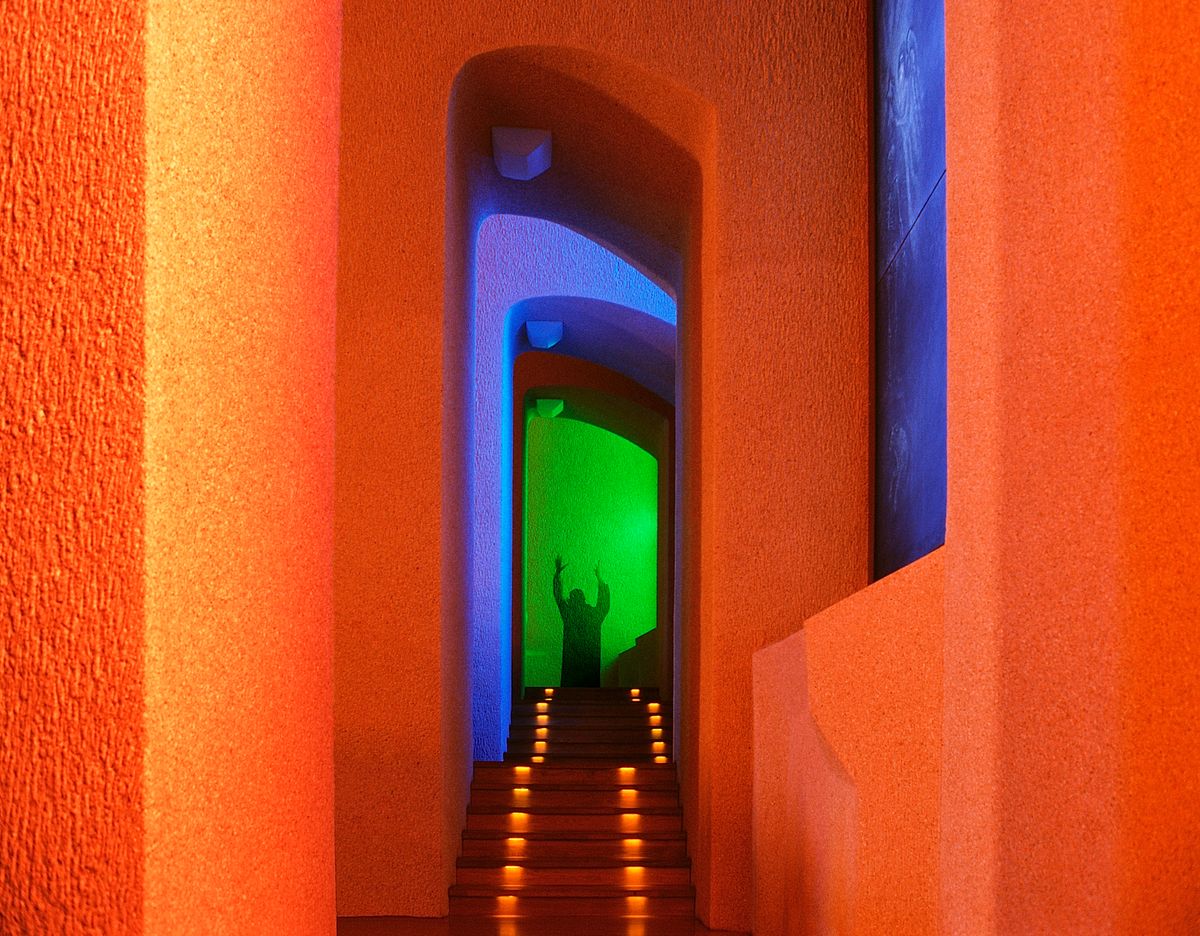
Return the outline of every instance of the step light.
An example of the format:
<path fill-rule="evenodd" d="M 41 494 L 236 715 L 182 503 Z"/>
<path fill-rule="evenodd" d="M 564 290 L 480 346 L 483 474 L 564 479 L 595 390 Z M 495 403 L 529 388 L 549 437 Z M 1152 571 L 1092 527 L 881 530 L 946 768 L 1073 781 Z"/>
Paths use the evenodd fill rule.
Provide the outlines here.
<path fill-rule="evenodd" d="M 621 818 L 621 823 L 622 829 L 630 831 L 635 830 L 640 826 L 640 815 L 636 813 L 622 813 Z"/>
<path fill-rule="evenodd" d="M 660 712 L 660 703 L 656 702 L 652 702 L 647 704 L 647 711 L 653 714 Z"/>
<path fill-rule="evenodd" d="M 649 723 L 653 726 L 657 725 L 661 725 L 662 719 L 662 715 L 652 715 L 649 719 Z"/>
<path fill-rule="evenodd" d="M 655 753 L 665 751 L 665 742 L 660 741 L 652 742 L 652 748 Z"/>
<path fill-rule="evenodd" d="M 555 689 L 553 688 L 546 688 L 544 691 L 546 697 L 551 697 L 554 695 Z"/>
<path fill-rule="evenodd" d="M 547 713 L 549 706 L 547 702 L 540 702 L 536 704 L 536 709 L 538 713 Z"/>
<path fill-rule="evenodd" d="M 536 753 L 540 754 L 544 754 L 547 748 L 547 743 L 544 741 L 534 741 L 534 749 Z"/>
<path fill-rule="evenodd" d="M 625 878 L 627 883 L 638 884 L 643 882 L 645 868 L 641 866 L 630 865 L 625 867 Z"/>
<path fill-rule="evenodd" d="M 663 733 L 661 728 L 651 728 L 651 734 L 652 738 L 657 739 L 662 738 Z"/>
<path fill-rule="evenodd" d="M 528 774 L 532 769 L 527 765 L 518 765 L 513 768 L 515 773 L 520 774 Z"/>
<path fill-rule="evenodd" d="M 537 715 L 536 717 L 538 725 L 544 725 L 548 724 L 549 715 Z"/>
<path fill-rule="evenodd" d="M 636 688 L 630 689 L 630 694 L 633 699 L 638 699 L 640 695 L 640 689 Z"/>
<path fill-rule="evenodd" d="M 542 756 L 531 756 L 531 761 L 536 764 L 540 764 L 544 763 L 545 758 Z"/>
<path fill-rule="evenodd" d="M 668 763 L 668 757 L 661 755 L 654 757 L 654 762 L 657 764 L 664 764 Z"/>
<path fill-rule="evenodd" d="M 543 739 L 548 736 L 548 727 L 537 727 L 536 730 L 536 736 Z"/>

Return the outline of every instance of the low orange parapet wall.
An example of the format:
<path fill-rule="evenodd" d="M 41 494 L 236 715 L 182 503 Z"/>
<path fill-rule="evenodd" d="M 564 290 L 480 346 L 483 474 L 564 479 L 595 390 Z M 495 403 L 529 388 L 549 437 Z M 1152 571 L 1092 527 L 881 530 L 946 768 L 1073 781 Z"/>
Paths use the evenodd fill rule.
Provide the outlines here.
<path fill-rule="evenodd" d="M 755 936 L 817 932 L 887 933 L 891 936 L 937 932 L 939 923 L 939 781 L 941 753 L 944 550 L 939 550 L 810 618 L 798 633 L 754 654 L 754 792 Z"/>

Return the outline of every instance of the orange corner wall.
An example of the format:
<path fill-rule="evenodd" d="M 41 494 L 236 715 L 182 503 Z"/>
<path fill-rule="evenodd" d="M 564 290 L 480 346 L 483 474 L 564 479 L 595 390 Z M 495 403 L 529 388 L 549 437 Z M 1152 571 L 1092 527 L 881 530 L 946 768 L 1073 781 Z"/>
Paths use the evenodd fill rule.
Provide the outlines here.
<path fill-rule="evenodd" d="M 939 931 L 939 803 L 941 766 L 942 668 L 941 656 L 945 550 L 940 549 L 807 620 L 800 632 L 756 654 L 754 661 L 754 823 L 756 899 L 754 929 L 756 936 L 826 932 L 919 934 Z"/>

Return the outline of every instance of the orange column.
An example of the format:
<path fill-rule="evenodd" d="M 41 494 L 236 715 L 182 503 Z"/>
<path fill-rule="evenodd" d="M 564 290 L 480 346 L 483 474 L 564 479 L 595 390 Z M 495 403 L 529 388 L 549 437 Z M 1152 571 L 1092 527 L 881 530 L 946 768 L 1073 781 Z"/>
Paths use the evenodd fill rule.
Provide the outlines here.
<path fill-rule="evenodd" d="M 1200 920 L 1197 886 L 1200 878 L 1200 735 L 1195 714 L 1200 710 L 1200 590 L 1194 585 L 1200 552 L 1200 328 L 1200 167 L 1195 150 L 1200 137 L 1200 21 L 1188 3 L 1126 3 L 1123 11 L 1118 84 L 1125 108 L 1120 138 L 1122 283 L 1119 321 L 1122 363 L 1119 438 L 1121 486 L 1121 700 L 1119 761 L 1116 930 L 1122 933 L 1191 933 Z"/>
<path fill-rule="evenodd" d="M 1198 539 L 1195 427 L 1197 333 L 1194 316 L 1197 175 L 1190 150 L 1195 137 L 1196 25 L 1183 12 L 1069 2 L 1024 4 L 1018 18 L 1004 4 L 982 0 L 947 7 L 950 288 L 950 502 L 946 629 L 946 740 L 942 827 L 943 921 L 948 932 L 1184 932 L 1196 878 L 1196 752 L 1195 596 L 1184 584 Z"/>
<path fill-rule="evenodd" d="M 48 4 L 20 0 L 0 6 L 0 226 L 0 578 L 0 925 L 6 932 L 72 934 L 140 931 L 142 887 L 143 403 L 143 9 L 141 4 Z"/>
<path fill-rule="evenodd" d="M 328 934 L 333 928 L 332 763 L 332 651 L 333 395 L 340 8 L 330 0 L 243 3 L 230 0 L 152 0 L 147 31 L 146 458 L 145 931 Z"/>

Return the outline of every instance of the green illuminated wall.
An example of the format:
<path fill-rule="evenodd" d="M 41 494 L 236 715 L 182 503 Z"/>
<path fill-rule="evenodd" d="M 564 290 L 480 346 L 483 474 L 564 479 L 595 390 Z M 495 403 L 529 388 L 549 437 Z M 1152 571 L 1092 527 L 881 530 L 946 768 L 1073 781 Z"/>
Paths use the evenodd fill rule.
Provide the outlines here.
<path fill-rule="evenodd" d="M 527 417 L 525 461 L 524 609 L 524 684 L 532 686 L 558 686 L 560 681 L 562 625 L 551 591 L 555 556 L 560 553 L 567 565 L 563 575 L 564 594 L 581 587 L 589 604 L 596 603 L 596 582 L 592 571 L 598 561 L 611 590 L 611 609 L 602 629 L 601 670 L 603 684 L 616 685 L 616 657 L 634 644 L 635 637 L 655 627 L 657 602 L 658 466 L 655 458 L 623 437 L 584 422 L 568 418 L 542 418 L 531 412 Z"/>

